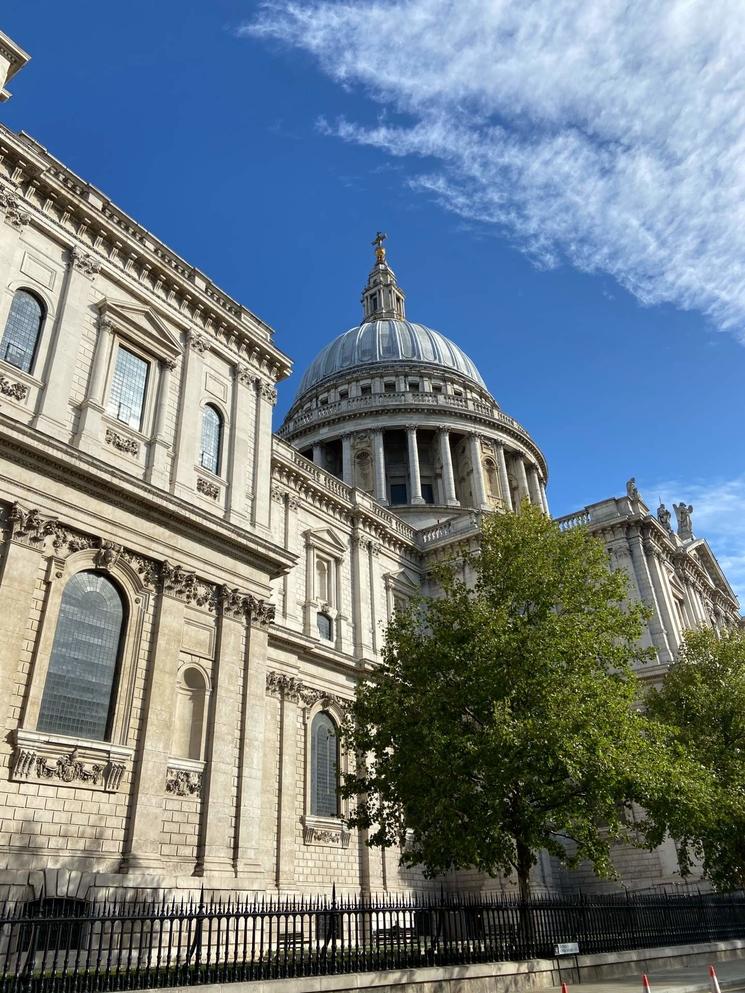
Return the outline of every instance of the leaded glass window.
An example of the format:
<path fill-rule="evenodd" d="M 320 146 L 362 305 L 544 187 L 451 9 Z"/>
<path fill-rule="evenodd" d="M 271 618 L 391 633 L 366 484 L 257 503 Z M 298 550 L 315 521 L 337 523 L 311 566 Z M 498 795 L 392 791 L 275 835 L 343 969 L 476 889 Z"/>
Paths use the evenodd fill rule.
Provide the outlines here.
<path fill-rule="evenodd" d="M 113 416 L 136 430 L 141 428 L 143 411 L 149 368 L 149 363 L 124 347 L 118 346 L 114 374 L 109 396 L 108 409 Z"/>
<path fill-rule="evenodd" d="M 338 748 L 336 725 L 326 712 L 318 712 L 311 723 L 311 814 L 316 816 L 337 817 L 339 812 L 337 788 Z"/>
<path fill-rule="evenodd" d="M 322 611 L 317 613 L 317 627 L 320 637 L 325 640 L 330 641 L 332 640 L 333 626 L 331 617 Z"/>
<path fill-rule="evenodd" d="M 219 474 L 222 433 L 222 417 L 214 406 L 209 404 L 204 407 L 202 418 L 201 465 L 215 474 Z"/>
<path fill-rule="evenodd" d="M 39 715 L 38 730 L 96 740 L 105 740 L 107 736 L 124 618 L 123 602 L 117 589 L 109 579 L 97 572 L 79 572 L 69 580 L 64 590 Z"/>
<path fill-rule="evenodd" d="M 27 373 L 31 370 L 44 316 L 44 309 L 36 297 L 25 290 L 17 290 L 14 295 L 0 345 L 0 358 Z"/>

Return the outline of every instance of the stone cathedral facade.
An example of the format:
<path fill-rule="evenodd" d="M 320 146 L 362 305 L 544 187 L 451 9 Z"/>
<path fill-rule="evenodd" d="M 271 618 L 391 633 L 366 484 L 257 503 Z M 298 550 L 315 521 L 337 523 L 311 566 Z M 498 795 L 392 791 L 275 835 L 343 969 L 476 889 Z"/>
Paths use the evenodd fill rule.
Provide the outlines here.
<path fill-rule="evenodd" d="M 269 327 L 27 135 L 0 128 L 0 850 L 0 897 L 91 899 L 110 888 L 321 893 L 333 886 L 349 893 L 423 888 L 417 873 L 399 870 L 397 852 L 367 849 L 364 836 L 348 829 L 335 788 L 347 760 L 338 747 L 337 728 L 359 678 L 376 667 L 390 614 L 416 592 L 426 591 L 432 563 L 475 541 L 482 513 L 515 511 L 525 499 L 547 511 L 547 461 L 527 430 L 500 408 L 471 360 L 443 334 L 410 320 L 380 237 L 362 300 L 362 322 L 324 347 L 301 380 L 295 401 L 276 435 L 271 427 L 277 385 L 292 369 Z M 677 534 L 664 507 L 653 517 L 631 482 L 625 495 L 584 509 L 561 525 L 585 524 L 601 534 L 616 565 L 629 572 L 631 594 L 654 608 L 646 639 L 658 652 L 652 679 L 664 674 L 685 628 L 701 623 L 723 628 L 740 622 L 737 602 L 707 543 L 693 534 L 689 507 L 680 504 Z M 675 878 L 670 852 L 629 868 L 648 886 Z M 0 87 L 28 58 L 10 39 L 0 34 Z M 536 883 L 548 889 L 575 885 L 546 862 L 536 868 Z M 452 885 L 478 887 L 485 881 L 464 877 Z"/>

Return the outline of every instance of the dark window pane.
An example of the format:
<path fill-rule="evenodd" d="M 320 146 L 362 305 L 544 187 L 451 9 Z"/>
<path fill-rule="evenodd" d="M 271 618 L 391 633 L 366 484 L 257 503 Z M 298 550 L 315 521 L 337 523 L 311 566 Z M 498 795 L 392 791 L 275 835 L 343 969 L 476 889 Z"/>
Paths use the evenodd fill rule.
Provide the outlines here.
<path fill-rule="evenodd" d="M 334 817 L 338 816 L 337 779 L 337 740 L 335 724 L 326 713 L 321 712 L 314 717 L 311 729 L 311 815 Z"/>
<path fill-rule="evenodd" d="M 71 578 L 64 590 L 41 706 L 38 724 L 40 730 L 102 741 L 106 737 L 117 665 L 124 612 L 121 597 L 112 583 L 104 576 L 91 572 L 81 572 Z"/>
<path fill-rule="evenodd" d="M 201 465 L 217 475 L 219 471 L 222 428 L 222 419 L 218 411 L 211 404 L 204 407 L 202 420 Z"/>
<path fill-rule="evenodd" d="M 391 505 L 405 504 L 407 501 L 407 486 L 403 483 L 392 483 L 390 487 L 391 495 Z"/>
<path fill-rule="evenodd" d="M 422 483 L 421 488 L 422 496 L 426 504 L 434 504 L 434 496 L 433 485 L 430 483 Z"/>
<path fill-rule="evenodd" d="M 37 299 L 31 294 L 23 290 L 18 290 L 14 295 L 0 346 L 0 358 L 26 372 L 30 372 L 43 319 L 43 310 Z"/>
<path fill-rule="evenodd" d="M 332 620 L 328 615 L 320 611 L 317 615 L 317 625 L 320 636 L 327 640 L 332 640 Z"/>
<path fill-rule="evenodd" d="M 123 347 L 118 347 L 115 369 L 109 397 L 108 410 L 113 416 L 137 430 L 141 427 L 142 417 L 149 365 L 146 361 Z"/>

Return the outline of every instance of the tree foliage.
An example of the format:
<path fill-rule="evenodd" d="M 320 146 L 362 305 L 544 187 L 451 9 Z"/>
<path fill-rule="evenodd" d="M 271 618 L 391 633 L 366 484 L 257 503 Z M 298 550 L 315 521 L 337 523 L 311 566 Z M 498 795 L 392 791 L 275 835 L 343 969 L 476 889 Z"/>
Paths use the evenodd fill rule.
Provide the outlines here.
<path fill-rule="evenodd" d="M 695 860 L 702 860 L 705 873 L 718 889 L 745 888 L 745 632 L 739 629 L 719 637 L 713 630 L 701 628 L 687 633 L 677 661 L 673 664 L 661 688 L 650 691 L 646 703 L 649 716 L 658 721 L 672 740 L 698 767 L 705 791 L 660 795 L 650 807 L 649 816 L 659 827 L 663 825 L 676 838 L 681 869 L 685 874 Z"/>
<path fill-rule="evenodd" d="M 666 788 L 674 772 L 663 744 L 664 728 L 648 721 L 635 706 L 638 685 L 632 666 L 648 657 L 638 644 L 645 620 L 644 608 L 626 603 L 626 575 L 609 570 L 604 546 L 582 528 L 563 531 L 536 509 L 525 505 L 519 514 L 492 515 L 484 522 L 479 551 L 468 564 L 475 582 L 465 583 L 462 562 L 442 569 L 437 576 L 443 595 L 415 602 L 389 624 L 381 669 L 360 686 L 345 729 L 347 747 L 366 758 L 345 781 L 343 793 L 359 800 L 352 822 L 369 830 L 369 844 L 402 847 L 402 863 L 422 865 L 428 876 L 470 866 L 491 875 L 516 873 L 523 893 L 528 894 L 529 872 L 542 848 L 571 866 L 587 858 L 600 875 L 613 875 L 609 848 L 614 840 L 631 837 L 624 806 L 632 801 L 643 802 Z"/>

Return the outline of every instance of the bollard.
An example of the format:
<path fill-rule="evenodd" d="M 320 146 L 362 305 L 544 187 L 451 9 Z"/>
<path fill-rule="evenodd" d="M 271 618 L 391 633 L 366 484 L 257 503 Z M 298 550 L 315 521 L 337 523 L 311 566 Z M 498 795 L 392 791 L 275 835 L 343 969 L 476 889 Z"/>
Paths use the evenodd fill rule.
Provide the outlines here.
<path fill-rule="evenodd" d="M 569 993 L 569 990 L 568 985 L 566 982 L 562 982 L 561 987 L 561 993 Z"/>
<path fill-rule="evenodd" d="M 719 984 L 714 965 L 709 965 L 709 973 L 710 993 L 721 993 Z"/>
<path fill-rule="evenodd" d="M 642 974 L 642 979 L 643 993 L 650 993 L 650 985 L 648 977 L 646 974 Z"/>

